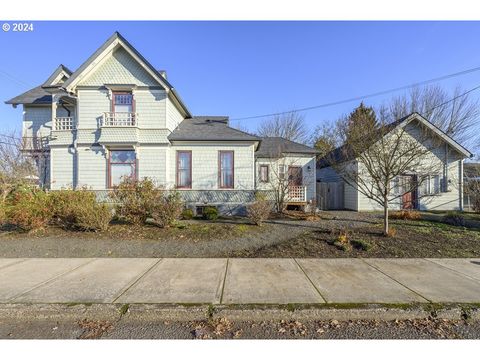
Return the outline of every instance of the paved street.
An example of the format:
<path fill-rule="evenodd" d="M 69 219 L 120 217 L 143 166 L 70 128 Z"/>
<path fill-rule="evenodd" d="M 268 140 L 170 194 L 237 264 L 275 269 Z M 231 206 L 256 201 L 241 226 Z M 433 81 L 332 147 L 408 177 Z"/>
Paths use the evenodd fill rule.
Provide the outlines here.
<path fill-rule="evenodd" d="M 462 303 L 480 303 L 480 259 L 235 259 L 211 258 L 207 259 L 102 258 L 13 259 L 1 258 L 0 263 L 0 303 L 146 303 L 165 304 L 170 303 L 187 304 L 283 304 L 294 303 L 303 304 L 340 303 L 423 303 L 427 302 Z"/>

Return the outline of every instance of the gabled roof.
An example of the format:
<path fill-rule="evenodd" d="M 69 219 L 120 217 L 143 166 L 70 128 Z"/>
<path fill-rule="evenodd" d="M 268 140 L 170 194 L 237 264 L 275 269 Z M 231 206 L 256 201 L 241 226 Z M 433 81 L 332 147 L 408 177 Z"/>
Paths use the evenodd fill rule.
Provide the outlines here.
<path fill-rule="evenodd" d="M 47 104 L 51 104 L 52 100 L 52 96 L 50 91 L 47 89 L 59 88 L 61 84 L 54 83 L 55 81 L 62 73 L 68 77 L 72 74 L 71 70 L 62 64 L 60 64 L 56 69 L 43 84 L 27 91 L 5 102 L 6 104 L 10 104 L 15 106 L 19 104 L 40 105 Z"/>
<path fill-rule="evenodd" d="M 100 56 L 111 46 L 116 42 L 122 46 L 128 51 L 132 53 L 138 62 L 169 92 L 169 96 L 172 96 L 174 103 L 181 108 L 187 117 L 192 117 L 186 106 L 183 102 L 174 88 L 159 71 L 148 62 L 124 37 L 117 31 L 103 44 L 78 68 L 63 85 L 64 88 L 68 90 L 72 88 L 81 78 L 81 76 L 91 65 L 95 66 L 95 61 Z"/>
<path fill-rule="evenodd" d="M 228 124 L 228 117 L 224 116 L 195 116 L 195 117 L 184 119 L 178 126 L 167 138 L 171 141 L 243 141 L 259 141 L 260 138 L 237 129 L 231 128 Z"/>
<path fill-rule="evenodd" d="M 378 136 L 384 136 L 396 128 L 401 126 L 405 126 L 412 121 L 417 120 L 436 134 L 448 144 L 466 157 L 470 157 L 474 155 L 439 128 L 418 113 L 415 112 L 386 125 L 380 130 L 378 132 Z M 355 158 L 355 154 L 347 143 L 337 148 L 318 160 L 317 165 L 318 168 L 322 168 L 330 166 L 336 163 L 340 163 L 352 160 Z M 371 143 L 371 142 L 365 144 L 365 151 Z"/>
<path fill-rule="evenodd" d="M 263 137 L 259 147 L 255 154 L 256 157 L 277 157 L 283 154 L 293 153 L 300 154 L 306 154 L 313 155 L 319 152 L 315 149 L 306 145 L 291 141 L 281 137 Z"/>
<path fill-rule="evenodd" d="M 44 83 L 41 87 L 46 87 L 57 86 L 59 83 L 54 81 L 62 74 L 66 77 L 68 78 L 72 75 L 72 71 L 62 64 L 60 64 L 57 68 Z"/>

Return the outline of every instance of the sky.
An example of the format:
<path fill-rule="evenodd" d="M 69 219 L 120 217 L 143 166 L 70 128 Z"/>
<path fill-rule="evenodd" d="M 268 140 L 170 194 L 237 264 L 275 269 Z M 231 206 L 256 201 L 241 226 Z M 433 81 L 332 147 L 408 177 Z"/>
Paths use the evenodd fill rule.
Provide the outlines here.
<path fill-rule="evenodd" d="M 169 80 L 180 94 L 187 106 L 194 115 L 228 115 L 233 123 L 253 131 L 263 119 L 251 119 L 238 122 L 234 119 L 318 105 L 398 87 L 480 66 L 480 22 L 293 22 L 268 21 L 264 22 L 192 22 L 167 21 L 135 22 L 130 21 L 90 22 L 33 22 L 33 32 L 1 31 L 0 36 L 0 101 L 0 134 L 21 128 L 22 114 L 21 106 L 16 109 L 2 102 L 44 82 L 60 63 L 75 71 L 115 30 L 119 32 L 158 69 L 166 69 Z M 329 123 L 354 109 L 359 101 L 303 112 L 310 130 L 324 123 Z M 449 91 L 460 85 L 465 91 L 480 84 L 480 71 L 437 83 Z M 399 92 L 364 100 L 367 105 L 377 106 L 404 92 Z M 472 98 L 480 98 L 480 90 L 471 94 Z"/>

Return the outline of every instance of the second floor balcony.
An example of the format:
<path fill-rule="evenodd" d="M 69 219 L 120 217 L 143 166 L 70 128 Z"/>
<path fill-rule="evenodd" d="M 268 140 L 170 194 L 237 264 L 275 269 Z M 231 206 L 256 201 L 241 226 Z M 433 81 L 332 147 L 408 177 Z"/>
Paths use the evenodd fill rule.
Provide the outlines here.
<path fill-rule="evenodd" d="M 48 151 L 48 137 L 44 136 L 33 136 L 27 137 L 29 136 L 23 136 L 20 145 L 20 150 L 26 152 L 41 152 Z"/>
<path fill-rule="evenodd" d="M 71 130 L 75 130 L 76 128 L 76 121 L 74 117 L 57 117 L 54 119 L 54 123 L 53 130 L 58 131 Z"/>
<path fill-rule="evenodd" d="M 131 112 L 104 112 L 101 127 L 138 127 L 138 114 Z"/>

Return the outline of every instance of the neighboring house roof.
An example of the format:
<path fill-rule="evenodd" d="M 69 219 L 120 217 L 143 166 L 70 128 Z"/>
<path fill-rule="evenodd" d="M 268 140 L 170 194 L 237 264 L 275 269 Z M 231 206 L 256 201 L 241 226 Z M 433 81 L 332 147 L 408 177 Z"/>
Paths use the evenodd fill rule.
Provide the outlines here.
<path fill-rule="evenodd" d="M 378 133 L 379 139 L 382 135 L 384 136 L 394 129 L 400 126 L 404 126 L 414 120 L 418 121 L 435 133 L 447 143 L 466 157 L 471 157 L 473 154 L 435 125 L 419 114 L 415 112 L 384 126 Z M 332 164 L 346 162 L 354 159 L 355 155 L 351 148 L 346 144 L 344 144 L 329 153 L 317 161 L 317 167 L 320 168 L 331 166 Z M 371 143 L 371 139 L 366 145 L 365 151 Z"/>
<path fill-rule="evenodd" d="M 315 149 L 306 145 L 291 141 L 281 137 L 263 137 L 259 147 L 255 154 L 256 157 L 277 157 L 282 154 L 290 153 L 303 154 L 309 154 L 313 155 L 319 152 Z"/>
<path fill-rule="evenodd" d="M 257 141 L 261 140 L 260 138 L 237 129 L 228 126 L 228 117 L 224 116 L 194 116 L 194 117 L 183 120 L 173 132 L 167 137 L 171 141 L 220 141 L 224 140 L 231 141 Z"/>

